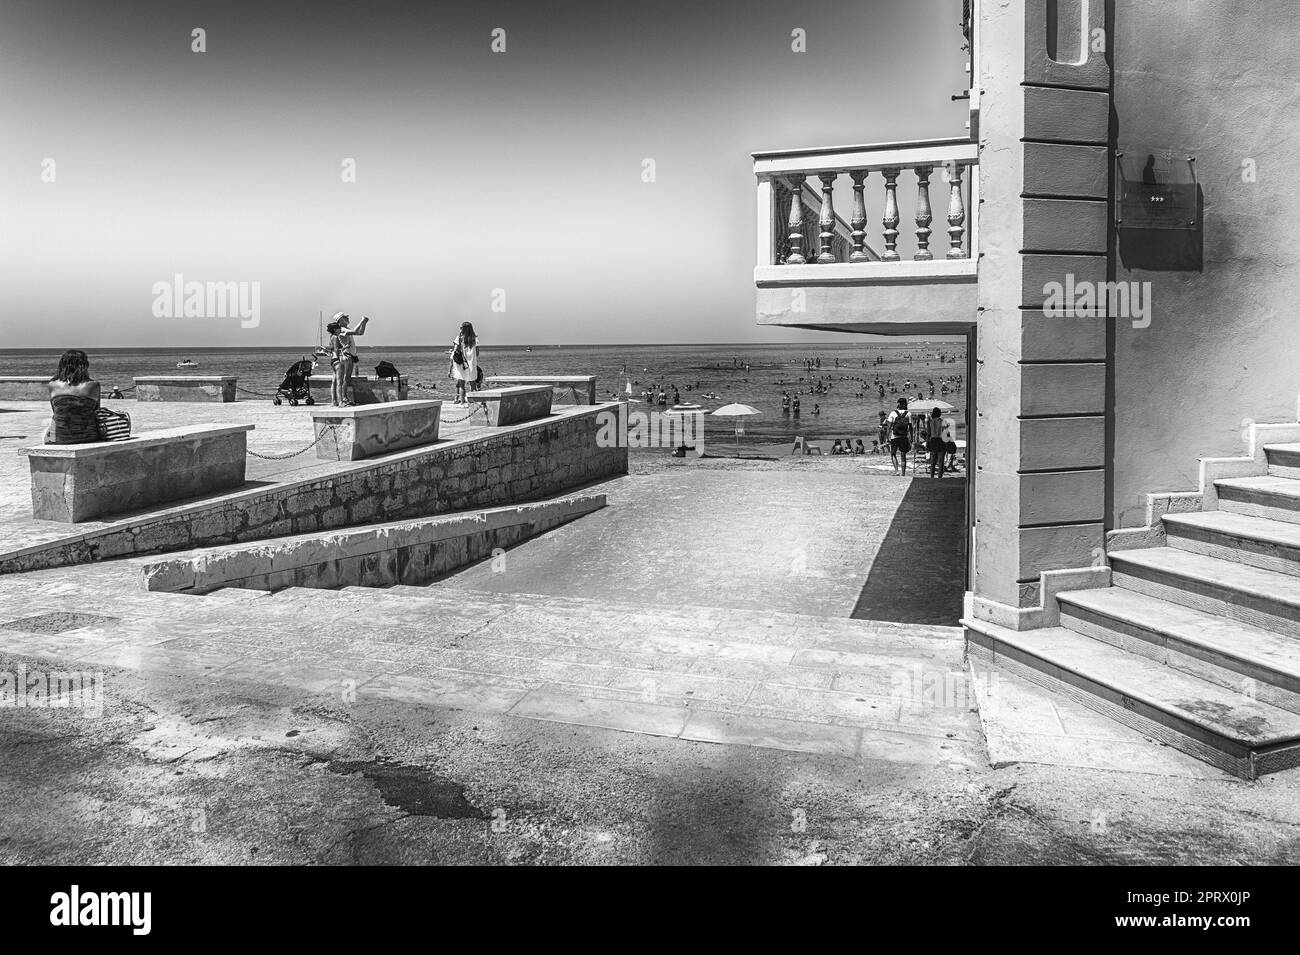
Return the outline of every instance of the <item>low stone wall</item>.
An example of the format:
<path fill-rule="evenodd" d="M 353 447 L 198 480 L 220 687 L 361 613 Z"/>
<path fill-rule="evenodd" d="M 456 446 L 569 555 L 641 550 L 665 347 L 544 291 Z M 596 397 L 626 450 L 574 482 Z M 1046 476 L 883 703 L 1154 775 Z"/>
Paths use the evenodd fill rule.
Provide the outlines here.
<path fill-rule="evenodd" d="M 348 407 L 320 409 L 312 412 L 318 458 L 325 460 L 355 460 L 436 442 L 439 434 L 441 400 L 416 400 Z"/>
<path fill-rule="evenodd" d="M 10 573 L 127 556 L 174 551 L 303 534 L 371 523 L 536 501 L 628 472 L 628 448 L 597 441 L 601 412 L 618 408 L 617 403 L 560 411 L 546 420 L 487 435 L 398 452 L 378 461 L 339 466 L 344 469 L 318 478 L 246 489 L 215 500 L 180 505 L 156 515 L 144 515 L 59 540 L 0 554 L 0 573 Z"/>
<path fill-rule="evenodd" d="M 219 426 L 186 427 L 141 433 L 126 441 L 70 445 L 44 445 L 23 449 L 30 462 L 33 512 L 36 519 L 65 522 L 83 522 L 101 515 L 129 512 L 152 504 L 213 493 L 242 486 L 246 472 L 246 438 L 253 425 Z"/>
<path fill-rule="evenodd" d="M 496 508 L 472 514 L 430 518 L 232 548 L 148 564 L 142 570 L 142 582 L 146 590 L 201 594 L 226 586 L 271 591 L 287 587 L 333 588 L 346 585 L 376 587 L 423 584 L 491 555 L 495 549 L 509 547 L 606 506 L 605 496 L 598 494 L 512 507 Z"/>
<path fill-rule="evenodd" d="M 551 414 L 552 388 L 545 385 L 518 386 L 472 392 L 468 396 L 470 401 L 482 403 L 485 407 L 488 425 L 494 427 L 518 424 L 543 418 Z"/>
<path fill-rule="evenodd" d="M 487 376 L 484 383 L 487 388 L 494 389 L 512 386 L 524 386 L 544 384 L 551 385 L 553 392 L 552 405 L 594 405 L 596 401 L 596 376 L 540 376 L 520 375 L 518 376 Z"/>
<path fill-rule="evenodd" d="M 149 376 L 133 378 L 136 401 L 201 402 L 227 403 L 236 401 L 236 376 Z"/>
<path fill-rule="evenodd" d="M 409 388 L 407 375 L 395 379 L 381 379 L 374 377 L 355 376 L 350 379 L 353 400 L 356 405 L 404 401 L 408 399 Z M 309 392 L 314 402 L 327 404 L 330 399 L 333 377 L 327 374 L 315 374 L 308 379 Z"/>
<path fill-rule="evenodd" d="M 23 401 L 49 401 L 49 395 L 47 384 L 50 380 L 49 376 L 10 376 L 0 378 L 0 400 Z"/>

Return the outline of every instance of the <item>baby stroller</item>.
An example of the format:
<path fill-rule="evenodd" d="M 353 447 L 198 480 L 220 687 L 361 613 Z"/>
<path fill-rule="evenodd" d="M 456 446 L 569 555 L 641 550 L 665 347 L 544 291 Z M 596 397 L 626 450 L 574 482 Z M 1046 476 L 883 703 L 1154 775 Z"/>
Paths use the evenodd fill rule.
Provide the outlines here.
<path fill-rule="evenodd" d="M 290 406 L 296 406 L 301 398 L 306 405 L 314 405 L 314 400 L 311 396 L 308 380 L 316 364 L 312 360 L 304 358 L 290 366 L 286 373 L 273 398 L 273 404 L 277 406 L 281 405 L 283 399 L 287 399 Z"/>

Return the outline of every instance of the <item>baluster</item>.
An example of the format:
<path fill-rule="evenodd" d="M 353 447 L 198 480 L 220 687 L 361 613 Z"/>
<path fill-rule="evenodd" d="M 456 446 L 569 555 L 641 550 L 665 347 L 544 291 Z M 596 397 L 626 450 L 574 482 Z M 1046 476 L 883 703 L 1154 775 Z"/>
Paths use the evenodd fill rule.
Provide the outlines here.
<path fill-rule="evenodd" d="M 931 232 L 929 226 L 932 220 L 932 214 L 929 196 L 929 179 L 933 170 L 933 166 L 919 166 L 915 168 L 918 184 L 918 200 L 915 220 L 917 225 L 917 249 L 913 260 L 928 261 L 934 257 L 929 249 L 929 239 Z"/>
<path fill-rule="evenodd" d="M 885 249 L 881 257 L 883 261 L 900 261 L 900 256 L 896 249 L 899 232 L 897 228 L 900 222 L 900 218 L 896 192 L 896 181 L 900 173 L 900 168 L 887 168 L 882 170 L 885 181 L 886 196 L 885 213 L 883 221 Z"/>
<path fill-rule="evenodd" d="M 851 220 L 851 227 L 852 251 L 849 258 L 850 262 L 865 262 L 871 260 L 865 249 L 865 228 L 867 220 L 864 198 L 864 181 L 868 175 L 867 170 L 854 170 L 849 173 L 853 183 L 853 202 Z"/>
<path fill-rule="evenodd" d="M 788 222 L 788 230 L 789 252 L 786 259 L 786 264 L 805 264 L 806 260 L 802 253 L 803 243 L 803 205 L 801 195 L 805 176 L 797 176 L 789 178 L 788 183 L 791 190 L 791 204 Z"/>
<path fill-rule="evenodd" d="M 822 185 L 822 196 L 819 222 L 820 228 L 820 252 L 816 261 L 820 264 L 828 264 L 836 261 L 832 248 L 832 244 L 835 237 L 835 217 L 833 207 L 833 185 L 838 174 L 834 172 L 822 172 L 817 175 Z"/>
<path fill-rule="evenodd" d="M 948 259 L 966 259 L 969 254 L 962 248 L 964 231 L 965 211 L 962 190 L 962 164 L 952 163 L 949 169 L 950 195 L 947 219 L 949 226 L 948 231 L 951 247 L 947 254 Z"/>

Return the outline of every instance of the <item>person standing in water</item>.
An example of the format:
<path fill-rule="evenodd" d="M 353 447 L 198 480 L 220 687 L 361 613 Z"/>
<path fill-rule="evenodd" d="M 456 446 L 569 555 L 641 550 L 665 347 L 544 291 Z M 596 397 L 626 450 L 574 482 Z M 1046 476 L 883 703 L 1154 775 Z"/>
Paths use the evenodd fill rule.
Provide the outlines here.
<path fill-rule="evenodd" d="M 342 311 L 335 313 L 325 330 L 330 334 L 329 350 L 333 372 L 333 384 L 331 390 L 331 406 L 350 407 L 353 403 L 348 394 L 349 383 L 358 360 L 353 338 L 364 334 L 370 320 L 368 316 L 364 316 L 355 330 L 349 328 L 350 317 Z"/>
<path fill-rule="evenodd" d="M 459 334 L 453 343 L 450 355 L 450 363 L 449 376 L 456 381 L 456 393 L 455 404 L 468 404 L 467 389 L 472 392 L 477 390 L 481 374 L 477 360 L 478 342 L 472 323 L 467 321 L 462 323 Z"/>

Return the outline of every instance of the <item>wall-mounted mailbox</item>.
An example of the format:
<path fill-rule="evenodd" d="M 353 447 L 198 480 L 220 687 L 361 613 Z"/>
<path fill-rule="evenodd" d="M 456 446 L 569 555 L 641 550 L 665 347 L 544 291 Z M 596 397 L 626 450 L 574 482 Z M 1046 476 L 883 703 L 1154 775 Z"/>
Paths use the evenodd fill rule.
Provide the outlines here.
<path fill-rule="evenodd" d="M 1116 226 L 1127 229 L 1194 231 L 1199 227 L 1198 191 L 1194 169 L 1195 158 L 1189 154 L 1164 150 L 1126 149 L 1116 154 Z"/>

